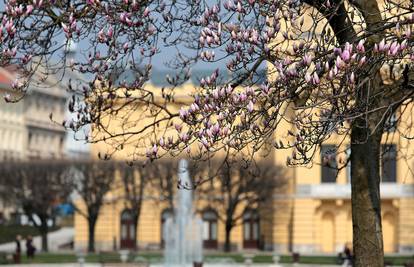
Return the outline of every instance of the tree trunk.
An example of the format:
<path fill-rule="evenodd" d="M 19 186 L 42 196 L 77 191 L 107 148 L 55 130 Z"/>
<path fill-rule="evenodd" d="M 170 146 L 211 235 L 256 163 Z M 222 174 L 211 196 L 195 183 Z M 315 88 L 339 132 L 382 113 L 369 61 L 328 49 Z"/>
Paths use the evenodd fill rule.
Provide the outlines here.
<path fill-rule="evenodd" d="M 137 240 L 138 230 L 139 216 L 138 214 L 134 216 L 134 225 L 133 223 L 134 230 L 134 234 L 133 239 L 134 243 L 133 248 L 135 250 L 137 250 L 138 246 L 138 238 Z"/>
<path fill-rule="evenodd" d="M 352 197 L 353 242 L 353 246 L 355 258 L 354 267 L 384 267 L 383 241 L 382 236 L 381 213 L 380 190 L 380 153 L 382 131 L 377 129 L 377 132 L 371 134 L 369 128 L 369 120 L 367 121 L 361 119 L 355 121 L 352 126 L 351 141 L 351 175 Z"/>
<path fill-rule="evenodd" d="M 230 233 L 231 235 L 232 226 L 227 223 L 226 222 L 225 232 L 225 236 L 224 251 L 226 252 L 230 252 L 231 250 L 231 240 Z"/>
<path fill-rule="evenodd" d="M 88 221 L 88 227 L 89 225 L 88 232 L 88 252 L 95 252 L 95 234 L 96 218 L 89 218 Z"/>
<path fill-rule="evenodd" d="M 41 238 L 41 248 L 42 252 L 48 252 L 48 229 L 47 220 L 41 220 L 40 230 Z"/>

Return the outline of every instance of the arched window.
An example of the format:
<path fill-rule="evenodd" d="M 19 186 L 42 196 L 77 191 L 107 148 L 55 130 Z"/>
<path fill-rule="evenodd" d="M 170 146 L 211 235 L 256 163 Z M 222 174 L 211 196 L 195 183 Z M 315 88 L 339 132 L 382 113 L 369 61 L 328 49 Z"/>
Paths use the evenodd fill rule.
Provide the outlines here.
<path fill-rule="evenodd" d="M 214 210 L 208 209 L 209 210 L 205 210 L 202 214 L 203 226 L 203 244 L 204 248 L 215 249 L 217 248 L 217 224 L 218 218 L 217 214 Z"/>
<path fill-rule="evenodd" d="M 165 245 L 164 232 L 164 227 L 167 220 L 173 216 L 173 212 L 172 209 L 168 208 L 166 209 L 164 209 L 161 214 L 161 225 L 160 229 L 161 245 L 162 249 Z"/>
<path fill-rule="evenodd" d="M 243 247 L 249 249 L 255 249 L 259 248 L 260 234 L 260 219 L 257 210 L 254 210 L 248 209 L 244 212 L 243 217 Z"/>
<path fill-rule="evenodd" d="M 136 236 L 135 230 L 132 213 L 129 209 L 126 209 L 122 211 L 121 216 L 121 222 L 120 220 L 121 226 L 121 233 L 120 244 L 121 248 L 124 248 L 131 249 L 135 248 L 135 234 Z"/>

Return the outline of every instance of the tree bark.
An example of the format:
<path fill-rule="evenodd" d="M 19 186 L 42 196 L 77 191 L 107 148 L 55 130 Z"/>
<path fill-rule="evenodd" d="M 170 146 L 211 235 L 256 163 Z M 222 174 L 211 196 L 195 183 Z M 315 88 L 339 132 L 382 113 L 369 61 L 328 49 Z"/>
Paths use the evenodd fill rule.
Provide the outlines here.
<path fill-rule="evenodd" d="M 355 258 L 354 267 L 384 267 L 383 241 L 382 236 L 381 213 L 380 190 L 380 153 L 382 131 L 378 130 L 374 133 L 371 133 L 369 127 L 369 117 L 367 121 L 360 119 L 355 121 L 352 126 L 351 141 L 351 176 L 352 198 L 353 241 L 353 247 Z"/>
<path fill-rule="evenodd" d="M 88 227 L 89 225 L 88 232 L 88 252 L 95 252 L 95 233 L 96 219 L 98 218 L 89 218 L 88 221 Z"/>
<path fill-rule="evenodd" d="M 41 241 L 41 248 L 42 252 L 48 252 L 48 228 L 47 221 L 42 220 L 41 223 L 40 227 Z"/>
<path fill-rule="evenodd" d="M 138 246 L 138 241 L 137 237 L 138 231 L 139 215 L 138 214 L 134 216 L 134 225 L 133 223 L 134 229 L 134 235 L 133 237 L 134 245 L 133 249 L 136 250 L 137 250 Z"/>

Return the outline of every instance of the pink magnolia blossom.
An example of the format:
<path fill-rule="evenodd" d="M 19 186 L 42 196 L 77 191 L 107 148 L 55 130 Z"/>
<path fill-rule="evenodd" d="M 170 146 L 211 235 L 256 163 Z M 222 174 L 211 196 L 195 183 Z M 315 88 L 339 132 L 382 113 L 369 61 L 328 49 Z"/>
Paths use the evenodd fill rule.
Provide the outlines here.
<path fill-rule="evenodd" d="M 247 109 L 249 112 L 253 112 L 254 108 L 254 105 L 252 101 L 249 101 L 248 106 L 247 104 Z"/>

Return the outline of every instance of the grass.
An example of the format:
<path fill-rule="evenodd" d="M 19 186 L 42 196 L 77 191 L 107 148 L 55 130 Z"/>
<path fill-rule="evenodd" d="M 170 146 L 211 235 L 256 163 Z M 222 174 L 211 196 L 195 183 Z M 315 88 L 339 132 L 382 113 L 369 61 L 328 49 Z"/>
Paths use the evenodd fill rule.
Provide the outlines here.
<path fill-rule="evenodd" d="M 25 225 L 0 225 L 0 244 L 6 243 L 14 241 L 17 235 L 21 235 L 23 239 L 29 235 L 33 236 L 38 236 L 39 232 L 37 228 L 33 226 Z M 52 231 L 59 229 L 56 227 L 54 227 L 49 230 Z M 22 245 L 24 245 L 24 240 L 23 240 Z"/>
<path fill-rule="evenodd" d="M 22 263 L 70 263 L 77 262 L 77 257 L 75 253 L 69 254 L 39 253 L 34 259 L 29 261 L 23 254 L 22 259 Z M 114 252 L 107 252 L 105 253 L 89 254 L 85 257 L 85 261 L 89 263 L 95 263 L 100 262 L 111 263 L 120 262 L 119 254 Z M 337 257 L 333 256 L 313 256 L 300 256 L 300 263 L 323 265 L 328 264 L 337 264 Z M 225 258 L 230 259 L 236 263 L 241 263 L 245 261 L 242 253 L 210 253 L 204 257 L 206 261 L 219 261 Z M 129 260 L 133 261 L 162 262 L 162 254 L 159 252 L 138 252 L 130 255 Z M 405 263 L 414 261 L 414 256 L 388 256 L 384 259 L 392 265 L 404 265 Z M 273 261 L 272 254 L 267 254 L 258 252 L 253 258 L 253 263 L 272 263 Z M 289 255 L 282 255 L 280 259 L 280 263 L 292 263 L 292 257 Z M 0 255 L 0 264 L 5 264 L 4 256 Z"/>

